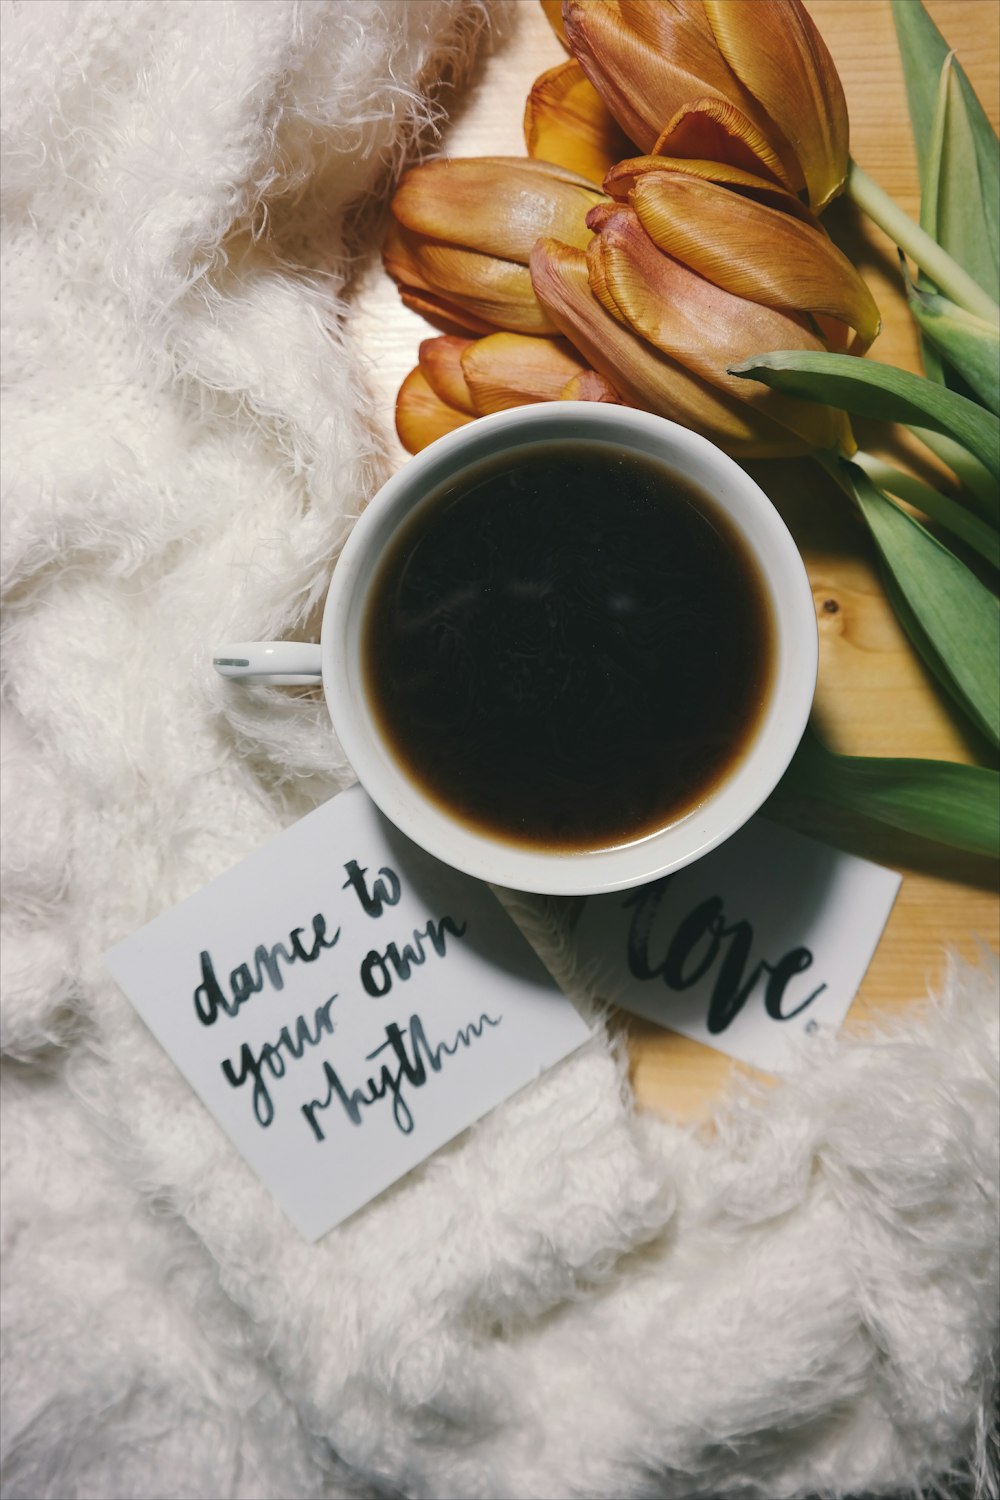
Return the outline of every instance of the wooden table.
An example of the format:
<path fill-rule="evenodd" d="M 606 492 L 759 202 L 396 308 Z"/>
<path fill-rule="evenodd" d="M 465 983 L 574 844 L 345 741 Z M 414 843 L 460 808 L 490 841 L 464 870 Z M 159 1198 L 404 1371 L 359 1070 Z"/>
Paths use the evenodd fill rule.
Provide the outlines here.
<path fill-rule="evenodd" d="M 871 548 L 842 498 L 811 464 L 754 465 L 754 473 L 786 517 L 805 558 L 817 602 L 821 649 L 817 713 L 834 747 L 853 753 L 986 760 L 987 750 L 960 726 L 910 648 L 884 598 Z M 904 878 L 890 921 L 846 1024 L 853 1028 L 921 999 L 942 982 L 948 949 L 974 959 L 982 943 L 1000 949 L 1000 906 L 995 865 L 855 822 L 829 819 L 811 826 L 829 841 L 899 870 Z M 839 67 L 849 105 L 853 156 L 914 217 L 920 195 L 889 0 L 809 0 L 809 7 Z M 440 147 L 448 155 L 524 155 L 521 121 L 524 99 L 535 76 L 564 57 L 535 0 L 513 0 L 504 37 L 454 109 Z M 641 1105 L 695 1121 L 707 1116 L 737 1064 L 697 1043 L 637 1021 L 628 1022 L 634 1090 Z M 883 330 L 872 352 L 880 361 L 920 370 L 917 340 L 899 285 L 894 248 L 880 232 L 860 220 L 849 204 L 838 203 L 827 213 L 827 226 L 864 272 L 883 313 Z M 399 383 L 416 361 L 417 344 L 435 331 L 399 303 L 395 289 L 375 264 L 362 275 L 355 328 L 371 364 L 372 382 L 386 411 L 391 411 Z M 929 0 L 928 9 L 962 62 L 994 124 L 998 118 L 1000 7 L 995 0 Z M 872 427 L 858 433 L 865 447 L 880 452 L 900 451 L 900 434 Z"/>

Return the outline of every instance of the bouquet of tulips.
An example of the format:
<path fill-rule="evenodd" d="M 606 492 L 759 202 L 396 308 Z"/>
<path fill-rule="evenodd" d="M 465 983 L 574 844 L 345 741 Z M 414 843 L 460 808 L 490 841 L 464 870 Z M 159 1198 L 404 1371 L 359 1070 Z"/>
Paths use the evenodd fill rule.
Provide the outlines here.
<path fill-rule="evenodd" d="M 830 53 L 800 0 L 540 0 L 569 57 L 534 82 L 525 110 L 526 157 L 432 160 L 407 172 L 397 188 L 383 258 L 407 305 L 457 331 L 426 340 L 397 400 L 397 428 L 409 452 L 480 415 L 528 402 L 568 399 L 618 402 L 655 412 L 698 430 L 738 459 L 811 455 L 834 477 L 867 524 L 883 565 L 888 596 L 917 651 L 994 753 L 1000 744 L 1000 609 L 996 591 L 1000 465 L 999 156 L 997 138 L 965 76 L 918 0 L 893 0 L 921 175 L 921 224 L 913 223 L 850 158 L 846 102 Z M 972 851 L 993 854 L 998 848 L 1000 780 L 995 769 L 936 761 L 836 756 L 808 732 L 785 784 L 897 827 Z M 865 283 L 818 217 L 844 191 L 898 243 L 905 290 L 923 339 L 925 377 L 862 358 L 880 330 L 879 312 Z M 849 423 L 853 412 L 907 425 L 952 470 L 956 481 L 945 493 L 859 451 Z"/>

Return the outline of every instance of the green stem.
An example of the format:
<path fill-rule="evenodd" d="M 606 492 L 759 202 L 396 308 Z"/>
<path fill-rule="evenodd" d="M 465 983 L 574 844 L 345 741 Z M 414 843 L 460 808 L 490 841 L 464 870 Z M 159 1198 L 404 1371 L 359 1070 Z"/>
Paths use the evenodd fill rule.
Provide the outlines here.
<path fill-rule="evenodd" d="M 919 266 L 941 292 L 959 306 L 994 325 L 1000 322 L 1000 308 L 963 268 L 929 235 L 914 222 L 852 159 L 849 164 L 846 186 L 847 195 L 870 218 Z"/>
<path fill-rule="evenodd" d="M 944 434 L 907 423 L 909 430 L 944 463 L 954 472 L 975 504 L 979 514 L 994 526 L 999 524 L 997 483 L 987 469 L 966 449 Z"/>

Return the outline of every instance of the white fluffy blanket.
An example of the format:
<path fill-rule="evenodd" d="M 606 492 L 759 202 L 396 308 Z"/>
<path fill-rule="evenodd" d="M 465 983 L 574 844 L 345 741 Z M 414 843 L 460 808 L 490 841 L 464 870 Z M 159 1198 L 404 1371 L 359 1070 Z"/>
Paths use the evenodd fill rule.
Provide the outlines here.
<path fill-rule="evenodd" d="M 233 863 L 345 781 L 319 703 L 269 688 L 240 693 L 212 677 L 207 652 L 214 641 L 294 633 L 308 622 L 352 518 L 379 482 L 385 412 L 371 412 L 351 331 L 350 268 L 372 237 L 358 200 L 385 185 L 429 115 L 428 84 L 463 67 L 492 19 L 486 0 L 47 0 L 4 5 L 5 698 L 4 1233 L 4 1493 L 9 1497 L 331 1497 L 786 1496 L 906 1487 L 970 1466 L 987 1495 L 996 1326 L 997 1044 L 991 973 L 957 973 L 947 996 L 892 1035 L 838 1046 L 782 1090 L 733 1104 L 711 1141 L 633 1112 L 615 1049 L 601 1036 L 314 1247 L 300 1241 L 139 1022 L 99 963 L 108 946 Z"/>

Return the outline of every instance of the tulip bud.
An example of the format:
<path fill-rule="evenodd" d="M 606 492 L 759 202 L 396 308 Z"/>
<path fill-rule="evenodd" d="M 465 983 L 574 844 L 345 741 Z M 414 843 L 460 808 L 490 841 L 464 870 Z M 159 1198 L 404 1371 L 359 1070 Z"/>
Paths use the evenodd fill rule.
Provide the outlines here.
<path fill-rule="evenodd" d="M 723 292 L 656 250 L 630 210 L 608 212 L 587 254 L 551 241 L 541 241 L 533 253 L 531 267 L 536 293 L 552 320 L 628 403 L 660 414 L 701 432 L 738 458 L 800 455 L 815 448 L 854 451 L 853 439 L 844 415 L 830 409 L 782 397 L 728 375 L 732 349 L 746 345 L 759 351 L 772 338 L 785 347 L 822 347 L 799 320 L 742 301 Z"/>
<path fill-rule="evenodd" d="M 676 0 L 666 5 L 657 0 L 567 0 L 562 9 L 569 48 L 629 138 L 648 153 L 679 108 L 701 98 L 714 98 L 732 105 L 751 121 L 757 132 L 767 139 L 771 122 L 733 72 L 719 48 L 702 0 Z"/>
<path fill-rule="evenodd" d="M 739 0 L 704 0 L 706 15 L 721 52 L 739 80 L 764 110 L 793 151 L 811 204 L 818 212 L 842 190 L 847 174 L 849 154 L 849 123 L 845 97 L 836 68 L 820 33 L 801 0 L 755 0 L 751 7 Z"/>
<path fill-rule="evenodd" d="M 404 381 L 397 398 L 396 423 L 400 440 L 409 452 L 416 453 L 438 437 L 480 416 L 521 405 L 553 400 L 570 399 L 618 403 L 620 398 L 607 380 L 592 369 L 570 344 L 561 338 L 534 337 L 502 332 L 475 340 L 446 336 L 423 341 L 418 352 L 419 364 Z"/>
<path fill-rule="evenodd" d="M 500 328 L 527 334 L 543 334 L 555 331 L 535 298 L 527 265 L 532 246 L 540 236 L 550 235 L 582 248 L 590 237 L 585 214 L 604 199 L 594 183 L 550 162 L 518 158 L 475 158 L 431 161 L 404 174 L 392 202 L 393 220 L 383 249 L 385 267 L 400 285 L 403 300 L 415 308 L 475 332 Z"/>
<path fill-rule="evenodd" d="M 552 240 L 541 240 L 532 253 L 530 267 L 536 294 L 552 321 L 601 375 L 618 391 L 624 403 L 664 416 L 702 433 L 737 457 L 763 457 L 799 455 L 809 452 L 809 445 L 745 403 L 746 382 L 737 400 L 663 353 L 603 306 L 591 289 L 586 253 Z"/>
<path fill-rule="evenodd" d="M 830 408 L 784 396 L 777 398 L 763 385 L 751 386 L 728 373 L 728 367 L 753 354 L 797 348 L 825 353 L 825 345 L 799 313 L 751 301 L 714 283 L 654 245 L 632 206 L 616 205 L 596 209 L 588 218 L 596 232 L 586 255 L 592 291 L 605 310 L 670 358 L 719 391 L 747 403 L 815 448 L 830 449 L 850 444 L 844 418 Z"/>
<path fill-rule="evenodd" d="M 565 0 L 563 11 L 569 48 L 625 133 L 643 152 L 724 161 L 777 182 L 794 193 L 805 188 L 813 208 L 820 209 L 843 187 L 848 165 L 848 118 L 841 84 L 828 50 L 801 0 L 648 0 Z"/>
<path fill-rule="evenodd" d="M 626 197 L 646 233 L 657 248 L 732 295 L 793 314 L 811 314 L 827 348 L 845 350 L 851 329 L 856 333 L 851 352 L 862 353 L 876 337 L 880 326 L 879 311 L 862 277 L 831 241 L 815 216 L 790 194 L 762 182 L 738 192 L 685 170 L 686 164 L 650 156 L 616 166 L 605 185 L 615 198 Z"/>

